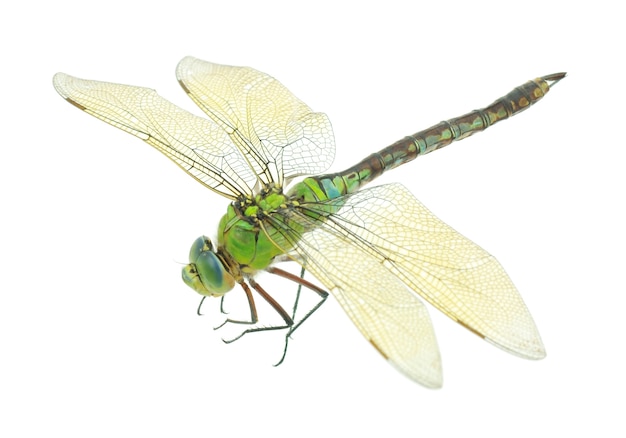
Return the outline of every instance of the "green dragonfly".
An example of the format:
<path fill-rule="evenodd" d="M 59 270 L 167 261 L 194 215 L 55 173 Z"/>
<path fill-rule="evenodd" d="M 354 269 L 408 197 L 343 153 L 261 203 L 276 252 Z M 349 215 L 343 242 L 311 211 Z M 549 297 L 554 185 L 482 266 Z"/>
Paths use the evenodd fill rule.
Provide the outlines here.
<path fill-rule="evenodd" d="M 285 351 L 290 334 L 324 302 L 330 290 L 356 326 L 381 355 L 408 377 L 429 388 L 442 386 L 441 358 L 429 315 L 419 296 L 477 335 L 507 351 L 528 359 L 542 359 L 546 353 L 533 319 L 511 281 L 496 259 L 437 218 L 399 183 L 362 188 L 384 172 L 482 130 L 525 109 L 541 99 L 566 73 L 553 74 L 529 81 L 487 107 L 441 123 L 396 142 L 342 172 L 311 176 L 326 171 L 334 160 L 335 147 L 332 127 L 326 114 L 314 112 L 275 79 L 251 68 L 221 65 L 186 56 L 177 66 L 176 74 L 181 87 L 211 119 L 200 118 L 168 102 L 151 89 L 82 79 L 59 73 L 54 76 L 54 86 L 61 96 L 78 108 L 141 139 L 164 154 L 201 184 L 231 201 L 219 224 L 216 245 L 204 235 L 194 242 L 182 274 L 184 282 L 202 296 L 222 297 L 240 284 L 250 305 L 250 321 L 225 320 L 232 323 L 254 324 L 259 320 L 250 286 L 274 308 L 285 321 L 285 326 L 250 328 L 241 334 L 280 327 L 287 330 Z M 270 296 L 254 279 L 261 270 L 290 280 L 319 294 L 319 303 L 298 321 Z M 282 261 L 294 261 L 303 267 L 300 277 L 275 266 Z M 306 268 L 325 288 L 303 279 Z"/>

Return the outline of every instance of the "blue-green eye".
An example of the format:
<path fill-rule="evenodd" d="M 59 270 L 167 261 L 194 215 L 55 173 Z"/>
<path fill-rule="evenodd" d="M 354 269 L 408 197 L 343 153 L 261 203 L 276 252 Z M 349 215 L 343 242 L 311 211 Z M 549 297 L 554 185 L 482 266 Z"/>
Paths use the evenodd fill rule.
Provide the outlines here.
<path fill-rule="evenodd" d="M 201 253 L 207 251 L 213 251 L 212 243 L 210 239 L 205 236 L 201 236 L 195 240 L 190 249 L 189 254 L 189 263 L 195 263 Z"/>
<path fill-rule="evenodd" d="M 231 290 L 235 286 L 235 281 L 232 275 L 227 271 L 222 262 L 214 251 L 210 240 L 207 237 L 203 236 L 195 240 L 190 250 L 189 257 L 190 263 L 183 268 L 182 273 L 183 281 L 190 287 L 198 293 L 205 296 L 220 296 Z"/>

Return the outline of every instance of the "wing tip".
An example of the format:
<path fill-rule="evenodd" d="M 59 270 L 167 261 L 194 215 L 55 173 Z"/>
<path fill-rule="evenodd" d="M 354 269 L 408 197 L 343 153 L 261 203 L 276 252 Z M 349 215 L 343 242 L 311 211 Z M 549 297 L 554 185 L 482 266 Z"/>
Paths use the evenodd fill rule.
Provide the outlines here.
<path fill-rule="evenodd" d="M 57 91 L 59 94 L 63 95 L 62 91 L 63 91 L 65 84 L 67 84 L 73 77 L 65 73 L 61 72 L 57 72 L 57 73 L 53 75 L 52 82 L 54 87 Z"/>
<path fill-rule="evenodd" d="M 184 57 L 177 63 L 175 74 L 180 84 L 184 76 L 190 69 L 190 65 L 194 63 L 200 62 L 204 62 L 197 58 L 189 55 Z"/>
<path fill-rule="evenodd" d="M 534 338 L 513 344 L 509 342 L 496 341 L 485 336 L 485 340 L 498 348 L 521 358 L 531 360 L 540 360 L 545 358 L 547 354 L 544 346 L 540 338 Z"/>
<path fill-rule="evenodd" d="M 388 358 L 389 363 L 404 376 L 414 382 L 428 389 L 439 389 L 443 387 L 443 376 L 440 359 L 429 368 L 427 369 L 421 365 L 417 370 L 410 367 L 407 367 Z"/>
<path fill-rule="evenodd" d="M 76 83 L 79 79 L 75 77 L 68 74 L 62 72 L 58 72 L 53 76 L 52 80 L 53 86 L 59 95 L 72 104 L 82 110 L 85 110 L 85 107 L 79 104 L 75 101 L 70 98 L 73 89 Z"/>

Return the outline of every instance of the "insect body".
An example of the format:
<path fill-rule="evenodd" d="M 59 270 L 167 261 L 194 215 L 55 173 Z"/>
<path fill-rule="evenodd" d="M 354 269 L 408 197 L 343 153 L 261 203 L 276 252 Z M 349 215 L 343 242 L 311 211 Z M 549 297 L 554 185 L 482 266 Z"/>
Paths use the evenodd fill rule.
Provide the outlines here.
<path fill-rule="evenodd" d="M 499 347 L 526 358 L 540 359 L 546 354 L 534 322 L 515 287 L 496 259 L 435 217 L 407 189 L 398 184 L 363 187 L 384 172 L 482 130 L 525 109 L 541 99 L 565 73 L 549 75 L 528 82 L 483 109 L 441 123 L 394 143 L 342 172 L 313 176 L 327 170 L 334 158 L 335 145 L 330 123 L 325 114 L 313 112 L 275 79 L 253 69 L 218 65 L 189 57 L 180 61 L 176 73 L 181 86 L 212 120 L 200 118 L 178 108 L 149 89 L 80 79 L 60 73 L 53 78 L 56 90 L 72 104 L 102 120 L 136 136 L 158 149 L 204 186 L 232 200 L 218 226 L 216 246 L 204 235 L 192 244 L 189 264 L 182 270 L 185 283 L 203 296 L 222 296 L 240 284 L 250 303 L 252 322 L 256 322 L 256 310 L 248 283 L 282 315 L 289 335 L 312 311 L 297 323 L 254 279 L 259 270 L 283 276 L 318 293 L 323 303 L 327 292 L 302 278 L 276 268 L 276 261 L 293 260 L 309 271 L 336 297 L 357 327 L 385 358 L 410 378 L 428 387 L 442 386 L 440 357 L 430 319 L 418 295 L 476 334 Z M 294 177 L 308 176 L 299 182 L 291 183 Z"/>

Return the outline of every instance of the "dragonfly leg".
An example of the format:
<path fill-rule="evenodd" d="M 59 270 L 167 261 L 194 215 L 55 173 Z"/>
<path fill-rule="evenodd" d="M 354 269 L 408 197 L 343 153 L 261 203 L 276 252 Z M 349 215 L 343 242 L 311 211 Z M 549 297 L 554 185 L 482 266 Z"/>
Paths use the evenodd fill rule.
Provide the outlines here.
<path fill-rule="evenodd" d="M 252 277 L 249 281 L 252 286 L 274 309 L 283 319 L 287 326 L 291 327 L 294 323 L 293 319 L 290 316 L 279 303 L 258 284 Z"/>
<path fill-rule="evenodd" d="M 199 316 L 203 316 L 202 312 L 201 314 L 201 309 L 205 300 L 208 296 L 203 296 L 198 306 L 197 311 L 197 315 Z M 225 296 L 224 294 L 221 298 L 220 303 L 220 312 L 223 314 L 227 314 L 229 313 L 224 310 L 224 304 Z"/>
<path fill-rule="evenodd" d="M 295 321 L 295 315 L 297 308 L 300 292 L 303 286 L 317 293 L 321 298 L 319 302 L 305 314 L 305 316 L 296 323 L 291 325 L 285 337 L 285 345 L 282 357 L 274 366 L 280 365 L 285 360 L 289 339 L 293 332 L 317 310 L 318 310 L 328 297 L 328 292 L 303 278 L 305 270 L 305 267 L 302 268 L 300 276 L 298 276 L 278 268 L 270 267 L 265 270 L 270 273 L 274 274 L 295 282 L 299 285 L 293 311 L 293 318 Z"/>
<path fill-rule="evenodd" d="M 297 310 L 300 296 L 303 285 L 300 283 L 298 283 L 297 291 L 296 293 L 296 297 L 294 301 L 292 312 L 292 317 L 295 321 L 295 317 Z M 304 266 L 302 266 L 299 278 L 303 280 L 306 270 Z"/>
<path fill-rule="evenodd" d="M 270 267 L 265 270 L 270 273 L 292 281 L 299 285 L 296 299 L 293 310 L 291 315 L 260 285 L 252 278 L 248 280 L 257 293 L 269 303 L 272 307 L 285 321 L 285 325 L 252 328 L 245 330 L 233 339 L 223 340 L 227 344 L 236 341 L 248 333 L 287 329 L 283 353 L 280 359 L 274 366 L 278 366 L 284 361 L 288 347 L 289 338 L 294 331 L 318 309 L 319 309 L 328 297 L 328 292 L 303 278 L 304 272 L 304 267 L 299 276 L 275 267 Z M 299 295 L 302 287 L 312 290 L 320 296 L 320 301 L 307 312 L 304 317 L 296 323 L 295 316 L 298 304 Z M 251 315 L 251 321 L 240 321 L 228 319 L 216 329 L 221 327 L 228 322 L 243 324 L 255 324 L 258 320 L 254 300 L 251 292 L 248 286 L 242 282 L 241 284 L 245 291 L 250 305 Z"/>
<path fill-rule="evenodd" d="M 255 302 L 250 289 L 246 283 L 242 281 L 240 284 L 244 290 L 248 301 L 250 313 L 250 321 L 240 320 L 236 320 L 228 318 L 221 324 L 213 329 L 215 330 L 219 329 L 228 323 L 243 324 L 252 325 L 258 323 L 258 316 Z M 224 314 L 223 307 L 223 296 L 222 301 L 220 305 L 220 311 Z M 235 338 L 226 343 L 232 342 L 242 336 L 243 334 Z"/>
<path fill-rule="evenodd" d="M 294 325 L 294 321 L 279 303 L 268 293 L 252 278 L 249 279 L 250 284 L 259 294 L 263 298 L 267 301 L 278 314 L 282 317 L 286 325 L 265 327 L 252 328 L 244 331 L 239 335 L 232 339 L 228 340 L 222 340 L 226 343 L 231 343 L 239 339 L 245 334 L 250 333 L 263 331 L 288 329 Z M 256 307 L 249 287 L 244 283 L 242 283 L 251 307 L 251 321 L 245 321 L 227 320 L 217 328 L 221 327 L 228 322 L 247 324 L 254 324 L 258 321 Z"/>
<path fill-rule="evenodd" d="M 197 314 L 198 316 L 202 316 L 203 314 L 201 312 L 201 308 L 206 298 L 206 296 L 203 296 L 198 306 L 197 310 Z"/>
<path fill-rule="evenodd" d="M 305 267 L 302 268 L 300 276 L 297 276 L 291 273 L 275 267 L 268 267 L 265 271 L 292 281 L 299 285 L 297 293 L 296 303 L 294 305 L 292 320 L 295 320 L 295 313 L 297 309 L 299 294 L 302 287 L 306 287 L 319 295 L 321 299 L 298 323 L 292 325 L 289 334 L 293 333 L 297 327 L 298 327 L 313 313 L 325 302 L 329 294 L 328 292 L 303 278 L 305 270 Z"/>
<path fill-rule="evenodd" d="M 292 308 L 291 317 L 294 321 L 296 319 L 296 315 L 302 288 L 303 286 L 301 282 L 297 282 L 298 284 L 296 295 Z M 285 256 L 281 257 L 277 257 L 273 260 L 276 262 L 284 262 L 288 261 L 293 262 L 295 259 Z M 306 267 L 302 266 L 299 278 L 303 279 L 306 271 Z M 286 271 L 284 271 L 274 267 L 270 267 L 269 269 L 266 269 L 268 272 L 273 273 L 272 271 L 276 269 L 282 273 Z M 290 281 L 294 281 L 293 278 L 289 277 Z M 280 275 L 286 278 L 288 278 L 283 275 Z"/>
<path fill-rule="evenodd" d="M 224 314 L 228 314 L 229 313 L 224 310 L 225 295 L 224 294 L 221 298 L 220 303 L 220 313 Z"/>

